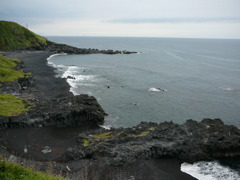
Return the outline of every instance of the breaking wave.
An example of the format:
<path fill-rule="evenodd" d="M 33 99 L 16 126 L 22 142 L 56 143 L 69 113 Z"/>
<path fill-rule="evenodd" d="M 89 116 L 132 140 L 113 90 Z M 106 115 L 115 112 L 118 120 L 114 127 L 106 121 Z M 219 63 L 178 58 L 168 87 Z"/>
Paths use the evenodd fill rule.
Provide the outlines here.
<path fill-rule="evenodd" d="M 211 162 L 207 162 L 201 161 L 203 162 L 198 162 L 193 164 L 183 163 L 181 166 L 181 171 L 191 175 L 192 176 L 200 180 L 238 180 L 240 179 L 240 175 L 235 171 L 227 167 L 221 165 L 216 161 Z"/>

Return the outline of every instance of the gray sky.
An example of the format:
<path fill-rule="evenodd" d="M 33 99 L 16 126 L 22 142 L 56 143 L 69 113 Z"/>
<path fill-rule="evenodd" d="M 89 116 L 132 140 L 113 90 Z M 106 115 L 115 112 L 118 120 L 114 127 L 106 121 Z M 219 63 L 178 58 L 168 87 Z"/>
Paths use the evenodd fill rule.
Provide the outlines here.
<path fill-rule="evenodd" d="M 200 38 L 240 38 L 240 0 L 89 0 L 0 0 L 0 20 L 14 21 L 24 26 L 28 25 L 29 29 L 42 35 L 77 36 L 128 36 L 151 37 L 177 37 Z"/>

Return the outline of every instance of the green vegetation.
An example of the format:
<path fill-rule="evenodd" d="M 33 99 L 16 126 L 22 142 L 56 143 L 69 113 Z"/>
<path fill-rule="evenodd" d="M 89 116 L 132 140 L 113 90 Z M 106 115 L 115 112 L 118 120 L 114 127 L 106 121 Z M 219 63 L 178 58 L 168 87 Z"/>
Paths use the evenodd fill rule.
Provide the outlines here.
<path fill-rule="evenodd" d="M 15 70 L 14 68 L 18 65 L 16 64 L 21 62 L 21 61 L 17 59 L 14 59 L 8 58 L 2 55 L 0 55 L 0 85 L 5 82 L 10 83 L 8 82 L 13 82 L 19 79 L 25 77 L 33 75 L 30 73 L 24 73 L 24 72 L 20 70 Z"/>
<path fill-rule="evenodd" d="M 85 147 L 90 145 L 91 143 L 88 139 L 84 138 L 82 144 L 83 142 L 83 146 L 85 146 Z"/>
<path fill-rule="evenodd" d="M 0 161 L 0 179 L 3 180 L 64 180 L 64 178 L 42 173 L 40 172 L 33 171 L 32 169 L 24 168 L 18 165 L 5 162 L 4 161 Z"/>
<path fill-rule="evenodd" d="M 16 97 L 12 95 L 6 94 L 0 94 L 0 116 L 15 116 L 28 111 L 29 109 L 29 107 L 28 107 L 31 103 L 20 98 Z"/>
<path fill-rule="evenodd" d="M 95 138 L 102 139 L 106 139 L 111 137 L 112 132 L 111 131 L 107 131 L 109 132 L 105 132 L 100 134 L 91 135 Z"/>
<path fill-rule="evenodd" d="M 136 135 L 133 135 L 133 137 L 140 137 L 148 135 L 150 132 L 148 131 L 142 131 L 142 132 Z"/>
<path fill-rule="evenodd" d="M 154 131 L 156 128 L 157 127 L 153 127 L 149 128 L 150 131 Z"/>
<path fill-rule="evenodd" d="M 32 32 L 24 27 L 19 25 L 19 24 L 13 22 L 1 21 L 0 22 L 0 50 L 8 50 L 25 48 L 30 47 L 38 47 L 46 45 L 47 39 L 36 34 Z"/>
<path fill-rule="evenodd" d="M 108 131 L 96 134 L 92 134 L 87 136 L 82 136 L 82 140 L 81 141 L 82 145 L 86 147 L 87 146 L 91 146 L 91 145 L 96 143 L 100 141 L 101 142 L 106 141 L 110 141 L 116 139 L 116 138 L 122 140 L 129 138 L 137 138 L 141 137 L 146 136 L 152 132 L 150 131 L 154 131 L 156 129 L 153 127 L 147 130 L 139 131 L 132 132 L 132 133 L 124 131 L 123 130 L 115 132 L 116 131 Z"/>

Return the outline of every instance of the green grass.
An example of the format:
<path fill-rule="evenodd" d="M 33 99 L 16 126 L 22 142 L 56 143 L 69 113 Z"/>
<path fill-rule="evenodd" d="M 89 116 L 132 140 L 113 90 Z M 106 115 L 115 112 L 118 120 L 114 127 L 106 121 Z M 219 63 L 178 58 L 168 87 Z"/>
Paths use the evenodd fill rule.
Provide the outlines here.
<path fill-rule="evenodd" d="M 85 147 L 90 145 L 91 143 L 88 139 L 84 138 L 82 142 L 83 146 L 85 146 Z"/>
<path fill-rule="evenodd" d="M 26 28 L 14 22 L 0 21 L 0 50 L 9 50 L 25 48 L 30 47 L 38 47 L 46 45 L 47 39 L 32 32 Z"/>
<path fill-rule="evenodd" d="M 98 134 L 92 135 L 94 138 L 102 139 L 106 139 L 111 137 L 112 132 L 111 131 L 107 131 L 109 132 L 106 132 Z"/>
<path fill-rule="evenodd" d="M 3 180 L 64 180 L 64 178 L 51 175 L 35 171 L 34 171 L 31 169 L 25 168 L 18 165 L 9 163 L 2 161 L 0 161 L 0 179 Z"/>
<path fill-rule="evenodd" d="M 147 135 L 151 132 L 147 131 L 142 131 L 142 132 L 138 134 L 134 134 L 133 137 L 142 137 Z"/>
<path fill-rule="evenodd" d="M 0 94 L 0 116 L 15 116 L 25 112 L 29 111 L 29 107 L 28 107 L 31 103 L 20 98 L 16 97 L 12 95 L 6 94 Z"/>
<path fill-rule="evenodd" d="M 14 59 L 8 58 L 2 55 L 0 55 L 0 84 L 5 83 L 13 82 L 19 79 L 27 76 L 31 76 L 31 73 L 24 73 L 24 72 L 20 70 L 15 70 L 14 68 L 18 65 L 16 64 L 21 62 L 21 61 L 17 59 Z"/>

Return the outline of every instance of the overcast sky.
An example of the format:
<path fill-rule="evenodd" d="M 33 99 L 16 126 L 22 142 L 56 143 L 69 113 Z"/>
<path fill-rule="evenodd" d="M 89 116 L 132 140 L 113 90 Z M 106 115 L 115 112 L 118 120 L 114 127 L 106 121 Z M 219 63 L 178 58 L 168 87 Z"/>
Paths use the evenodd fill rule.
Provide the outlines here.
<path fill-rule="evenodd" d="M 240 38 L 240 0 L 1 0 L 0 7 L 0 20 L 14 21 L 24 26 L 28 25 L 29 29 L 35 32 L 46 36 L 50 35 L 67 36 L 117 36 L 158 37 L 176 37 L 199 38 Z"/>

